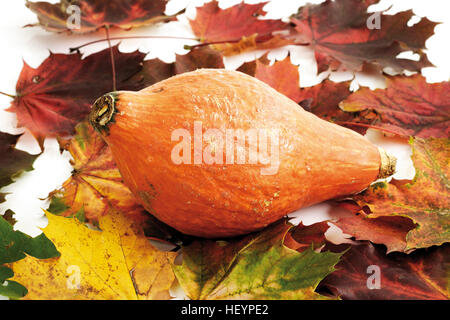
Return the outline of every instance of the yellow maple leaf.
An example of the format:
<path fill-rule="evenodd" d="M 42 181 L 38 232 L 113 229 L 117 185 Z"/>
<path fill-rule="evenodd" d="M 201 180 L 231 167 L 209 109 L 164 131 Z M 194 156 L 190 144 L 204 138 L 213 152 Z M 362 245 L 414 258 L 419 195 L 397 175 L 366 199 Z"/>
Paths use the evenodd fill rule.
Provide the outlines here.
<path fill-rule="evenodd" d="M 89 229 L 76 219 L 58 216 L 46 212 L 49 222 L 48 226 L 42 231 L 54 244 L 62 256 L 56 258 L 41 260 L 28 256 L 24 259 L 10 265 L 14 272 L 14 280 L 24 285 L 29 290 L 24 299 L 96 299 L 100 300 L 107 299 L 166 299 L 170 298 L 169 290 L 175 278 L 171 265 L 177 253 L 161 251 L 151 245 L 136 222 L 129 219 L 120 212 L 111 210 L 109 214 L 99 218 L 99 224 L 101 231 Z"/>

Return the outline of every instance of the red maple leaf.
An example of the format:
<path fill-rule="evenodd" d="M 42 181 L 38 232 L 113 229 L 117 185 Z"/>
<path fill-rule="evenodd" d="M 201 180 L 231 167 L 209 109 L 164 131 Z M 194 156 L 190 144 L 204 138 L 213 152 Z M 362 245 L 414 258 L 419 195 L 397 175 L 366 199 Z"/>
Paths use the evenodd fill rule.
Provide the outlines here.
<path fill-rule="evenodd" d="M 325 221 L 306 226 L 301 222 L 287 233 L 284 240 L 284 244 L 288 247 L 299 252 L 302 252 L 313 246 L 314 249 L 318 249 L 326 243 L 326 239 L 325 234 L 329 227 L 328 223 Z"/>
<path fill-rule="evenodd" d="M 369 240 L 374 243 L 383 244 L 387 246 L 387 253 L 395 251 L 404 251 L 407 245 L 406 241 L 407 233 L 416 227 L 416 226 L 412 220 L 406 217 L 398 216 L 386 216 L 375 218 L 370 218 L 363 214 L 351 217 L 345 217 L 341 218 L 336 222 L 333 223 L 340 228 L 345 234 L 349 234 L 357 240 Z"/>
<path fill-rule="evenodd" d="M 276 31 L 281 31 L 289 28 L 289 25 L 280 20 L 264 19 L 258 19 L 267 13 L 262 9 L 267 3 L 251 4 L 241 3 L 226 9 L 221 9 L 216 1 L 212 1 L 197 9 L 197 14 L 195 20 L 190 20 L 190 24 L 195 35 L 199 37 L 202 42 L 209 43 L 235 42 L 232 44 L 216 45 L 215 48 L 221 51 L 226 55 L 235 54 L 246 50 L 259 48 L 260 49 L 274 48 L 288 44 L 290 41 L 280 38 L 273 33 Z"/>
<path fill-rule="evenodd" d="M 51 54 L 37 69 L 33 69 L 25 63 L 16 86 L 16 95 L 8 111 L 15 112 L 18 118 L 18 125 L 27 127 L 38 139 L 45 136 L 73 134 L 76 124 L 83 120 L 89 112 L 91 105 L 99 96 L 113 90 L 112 71 L 109 48 L 82 59 L 82 54 Z M 112 48 L 115 60 L 117 88 L 125 90 L 139 90 L 144 86 L 142 79 L 137 77 L 130 79 L 142 69 L 142 62 L 146 54 L 139 52 L 121 53 L 116 46 Z"/>
<path fill-rule="evenodd" d="M 321 289 L 325 288 L 343 299 L 358 300 L 448 300 L 450 296 L 448 289 L 448 259 L 450 252 L 450 245 L 418 250 L 408 255 L 403 253 L 391 253 L 387 256 L 385 248 L 379 246 L 375 246 L 369 243 L 364 243 L 359 245 L 351 246 L 336 266 L 336 271 L 326 277 L 319 286 Z M 342 252 L 345 246 L 337 246 L 327 245 L 324 249 L 330 249 L 335 252 Z M 377 283 L 377 276 L 380 281 Z"/>
<path fill-rule="evenodd" d="M 352 70 L 359 70 L 365 62 L 378 64 L 383 67 L 389 67 L 400 71 L 404 69 L 418 71 L 422 68 L 431 65 L 422 49 L 424 49 L 426 40 L 432 35 L 436 23 L 424 18 L 418 23 L 410 27 L 406 24 L 414 14 L 411 10 L 392 15 L 387 15 L 379 13 L 368 13 L 367 8 L 380 0 L 361 1 L 357 0 L 329 0 L 317 5 L 308 4 L 300 8 L 299 13 L 290 19 L 295 26 L 295 32 L 289 36 L 302 44 L 310 44 L 315 51 L 319 74 L 329 68 L 336 69 L 342 64 L 344 68 Z M 419 54 L 421 60 L 415 61 L 407 59 L 397 58 L 399 53 L 409 51 Z M 368 22 L 375 15 L 379 15 L 379 24 L 369 28 Z"/>
<path fill-rule="evenodd" d="M 126 1 L 116 0 L 100 0 L 95 1 L 81 0 L 70 1 L 68 0 L 62 0 L 54 5 L 47 2 L 31 2 L 27 1 L 26 6 L 38 15 L 39 24 L 48 31 L 59 32 L 85 33 L 95 31 L 102 27 L 118 27 L 124 29 L 128 29 L 171 19 L 172 18 L 164 15 L 167 0 L 130 0 Z M 80 19 L 80 23 L 79 28 L 74 25 L 71 16 L 77 12 L 70 9 L 79 7 Z"/>
<path fill-rule="evenodd" d="M 349 122 L 367 124 L 378 129 L 404 136 L 415 136 L 425 138 L 433 137 L 446 138 L 450 136 L 450 82 L 432 83 L 427 83 L 425 78 L 419 74 L 408 77 L 404 76 L 386 76 L 387 89 L 371 90 L 367 88 L 362 88 L 345 99 L 340 105 L 343 110 L 348 112 L 371 113 L 377 116 L 369 118 L 359 115 Z"/>

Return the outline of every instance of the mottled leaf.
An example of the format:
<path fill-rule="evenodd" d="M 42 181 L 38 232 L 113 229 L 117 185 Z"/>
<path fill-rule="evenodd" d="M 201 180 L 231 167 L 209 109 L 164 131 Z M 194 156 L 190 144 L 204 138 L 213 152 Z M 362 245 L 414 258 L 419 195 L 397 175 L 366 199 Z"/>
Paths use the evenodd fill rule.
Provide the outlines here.
<path fill-rule="evenodd" d="M 408 232 L 406 238 L 406 246 L 402 249 L 406 251 L 413 249 L 424 248 L 434 245 L 439 245 L 450 241 L 450 184 L 448 178 L 449 173 L 450 143 L 449 139 L 435 139 L 431 138 L 427 140 L 417 138 L 412 141 L 413 153 L 412 157 L 416 171 L 416 175 L 413 181 L 406 181 L 392 180 L 389 184 L 385 182 L 376 183 L 363 193 L 354 197 L 354 199 L 360 207 L 367 207 L 370 211 L 367 217 L 372 218 L 391 216 L 409 218 L 417 226 Z M 369 239 L 380 236 L 374 234 L 364 236 Z M 375 228 L 371 231 L 375 233 L 384 231 Z"/>
<path fill-rule="evenodd" d="M 99 219 L 101 231 L 89 229 L 76 219 L 60 217 L 47 213 L 49 224 L 43 231 L 48 238 L 53 241 L 61 256 L 57 258 L 45 260 L 38 260 L 29 256 L 18 262 L 12 263 L 11 267 L 15 274 L 12 279 L 24 284 L 28 289 L 28 293 L 24 298 L 33 300 L 40 299 L 48 300 L 59 299 L 113 300 L 126 299 L 166 299 L 170 298 L 169 290 L 175 278 L 170 265 L 176 254 L 157 250 L 149 242 L 143 234 L 140 226 L 117 211 L 113 211 Z"/>
<path fill-rule="evenodd" d="M 123 212 L 130 215 L 138 215 L 143 211 L 142 207 L 138 205 L 130 190 L 124 185 L 119 171 L 113 159 L 110 149 L 99 135 L 95 132 L 93 128 L 84 122 L 77 126 L 76 131 L 76 135 L 70 140 L 60 140 L 61 147 L 70 152 L 73 159 L 71 162 L 73 169 L 71 177 L 63 183 L 62 188 L 52 193 L 52 203 L 49 209 L 52 213 L 56 213 L 66 216 L 78 216 L 79 220 L 96 220 L 100 217 L 107 214 L 112 208 Z"/>
<path fill-rule="evenodd" d="M 450 258 L 450 245 L 418 250 L 408 255 L 403 253 L 393 253 L 386 255 L 385 249 L 380 246 L 374 246 L 368 242 L 363 244 L 352 246 L 343 256 L 336 268 L 337 270 L 325 278 L 319 285 L 330 290 L 343 299 L 360 300 L 450 300 L 449 282 Z M 336 249 L 342 251 L 342 247 Z M 375 278 L 378 277 L 379 283 Z"/>
<path fill-rule="evenodd" d="M 35 159 L 36 159 L 37 155 L 32 155 L 26 152 L 16 149 L 15 146 L 20 136 L 21 135 L 11 135 L 0 131 L 0 155 L 1 153 L 0 162 L 0 188 L 5 186 L 13 182 L 13 178 L 19 174 L 24 171 L 28 171 L 32 170 L 32 166 Z M 0 202 L 4 201 L 5 194 L 0 194 Z"/>
<path fill-rule="evenodd" d="M 247 50 L 264 49 L 268 49 L 283 46 L 292 42 L 277 36 L 275 32 L 288 28 L 288 25 L 280 20 L 259 19 L 267 14 L 262 10 L 266 3 L 252 4 L 241 3 L 226 9 L 220 9 L 218 2 L 214 0 L 205 4 L 197 10 L 196 18 L 190 22 L 194 34 L 199 37 L 202 42 L 214 44 L 214 48 L 222 52 L 226 55 L 230 55 L 240 53 Z"/>
<path fill-rule="evenodd" d="M 338 262 L 340 254 L 328 252 L 317 253 L 311 247 L 301 253 L 284 246 L 283 239 L 291 226 L 282 221 L 258 233 L 238 239 L 230 239 L 226 241 L 196 240 L 190 245 L 182 248 L 183 261 L 181 265 L 174 265 L 174 271 L 181 286 L 191 299 L 323 299 L 327 298 L 314 292 L 317 285 L 324 277 L 334 270 L 333 266 Z"/>
<path fill-rule="evenodd" d="M 37 69 L 33 69 L 25 63 L 16 86 L 16 96 L 8 111 L 16 112 L 18 119 L 18 125 L 27 127 L 36 137 L 51 135 L 57 135 L 72 134 L 75 126 L 86 117 L 92 104 L 99 96 L 113 90 L 113 82 L 112 69 L 109 48 L 83 58 L 80 54 L 51 54 Z M 118 46 L 113 46 L 113 51 L 116 68 L 116 82 L 118 90 L 139 90 L 146 86 L 142 78 L 136 77 L 129 81 L 132 77 L 142 70 L 142 64 L 145 54 L 140 52 L 124 53 L 119 51 Z"/>
<path fill-rule="evenodd" d="M 129 29 L 172 19 L 164 14 L 167 0 L 130 0 L 126 1 L 116 0 L 98 0 L 94 1 L 86 0 L 62 0 L 58 3 L 53 4 L 46 2 L 31 2 L 27 0 L 26 5 L 30 10 L 37 14 L 38 19 L 41 26 L 48 31 L 57 32 L 83 33 L 95 31 L 102 27 L 118 27 L 122 29 Z M 79 23 L 79 27 L 77 24 L 77 18 L 73 16 L 80 12 Z"/>
<path fill-rule="evenodd" d="M 59 254 L 52 242 L 43 234 L 33 238 L 19 231 L 14 231 L 13 226 L 2 217 L 0 215 L 0 295 L 6 296 L 15 299 L 23 297 L 27 293 L 27 289 L 22 285 L 16 281 L 10 280 L 14 275 L 14 273 L 9 267 L 3 264 L 12 263 L 30 256 L 34 257 L 36 260 L 57 257 Z"/>
<path fill-rule="evenodd" d="M 450 137 L 450 82 L 432 83 L 427 83 L 425 78 L 419 74 L 408 77 L 404 76 L 386 76 L 387 88 L 372 90 L 368 88 L 362 88 L 345 99 L 339 106 L 344 110 L 350 112 L 370 112 L 376 116 L 370 118 L 363 115 L 356 115 L 355 119 L 347 121 L 367 123 L 376 128 L 404 136 L 416 136 L 424 138 L 432 137 L 445 138 Z"/>
<path fill-rule="evenodd" d="M 407 246 L 406 239 L 408 232 L 417 227 L 410 218 L 399 216 L 383 216 L 376 218 L 366 217 L 368 216 L 362 213 L 356 216 L 340 218 L 339 220 L 333 223 L 337 226 L 345 233 L 350 235 L 357 240 L 369 240 L 372 242 L 386 245 L 388 253 L 395 251 L 404 251 Z"/>
<path fill-rule="evenodd" d="M 320 4 L 308 4 L 300 8 L 298 13 L 290 19 L 295 26 L 295 32 L 289 36 L 295 39 L 298 43 L 309 44 L 313 47 L 318 65 L 318 72 L 326 70 L 330 67 L 334 69 L 341 65 L 348 70 L 360 70 L 364 63 L 375 63 L 383 67 L 390 67 L 398 71 L 405 70 L 418 71 L 422 68 L 431 65 L 423 51 L 425 47 L 425 41 L 432 35 L 436 24 L 426 18 L 422 18 L 416 25 L 408 26 L 408 22 L 415 14 L 410 10 L 391 15 L 379 13 L 368 13 L 367 8 L 380 0 L 361 1 L 357 0 L 327 0 Z M 401 52 L 412 51 L 420 56 L 419 61 L 411 60 L 397 57 Z M 380 24 L 372 23 L 378 14 Z"/>

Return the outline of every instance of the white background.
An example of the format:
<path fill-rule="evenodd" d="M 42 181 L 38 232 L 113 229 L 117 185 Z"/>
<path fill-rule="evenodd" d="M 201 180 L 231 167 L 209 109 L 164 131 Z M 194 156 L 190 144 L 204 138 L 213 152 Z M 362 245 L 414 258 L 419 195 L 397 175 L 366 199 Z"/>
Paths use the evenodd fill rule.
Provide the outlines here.
<path fill-rule="evenodd" d="M 4 1 L 0 1 L 0 38 L 2 42 L 0 53 L 0 91 L 14 94 L 16 82 L 24 62 L 35 68 L 49 55 L 49 51 L 56 53 L 69 53 L 69 48 L 97 39 L 104 38 L 104 32 L 72 36 L 50 33 L 38 27 L 22 28 L 24 25 L 37 22 L 36 16 L 25 7 L 25 1 Z M 15 228 L 34 236 L 38 235 L 47 222 L 42 210 L 48 207 L 48 203 L 45 199 L 50 192 L 58 188 L 70 175 L 71 167 L 69 163 L 70 155 L 66 152 L 61 155 L 56 141 L 52 138 L 46 138 L 44 152 L 35 162 L 33 171 L 25 173 L 14 183 L 1 190 L 10 193 L 0 207 L 1 215 L 8 208 L 14 211 L 17 222 Z M 382 0 L 378 5 L 370 7 L 371 11 L 385 10 L 392 6 L 387 13 L 391 14 L 411 8 L 418 17 L 427 16 L 430 20 L 442 23 L 435 28 L 435 34 L 426 43 L 428 58 L 436 67 L 425 68 L 422 72 L 429 82 L 449 81 L 450 77 L 449 37 L 450 33 L 449 0 L 409 0 Z M 178 21 L 127 31 L 112 31 L 112 36 L 141 35 L 153 35 L 194 37 L 186 17 L 195 18 L 195 7 L 203 4 L 204 0 L 171 0 L 167 7 L 166 14 L 173 14 L 186 7 L 186 15 L 181 16 Z M 352 80 L 353 75 L 347 72 L 323 73 L 317 77 L 313 53 L 308 47 L 288 47 L 272 50 L 269 55 L 270 59 L 284 59 L 289 51 L 292 63 L 300 66 L 300 83 L 302 87 L 312 86 L 328 76 L 334 81 Z M 158 58 L 166 62 L 173 62 L 176 54 L 188 53 L 182 46 L 196 42 L 165 39 L 123 40 L 119 48 L 126 53 L 138 49 L 148 53 L 146 59 Z M 411 179 L 415 174 L 410 158 L 411 150 L 405 139 L 388 138 L 370 129 L 367 135 L 370 140 L 383 147 L 392 154 L 398 157 L 398 171 L 394 177 L 398 179 Z M 24 132 L 18 143 L 17 148 L 36 154 L 40 151 L 33 137 L 24 128 L 16 128 L 16 115 L 5 111 L 12 99 L 0 95 L 0 131 L 16 134 Z M 331 209 L 326 203 L 293 212 L 294 223 L 301 221 L 307 225 L 344 214 Z M 268 18 L 286 18 L 297 11 L 297 8 L 307 2 L 302 0 L 272 0 L 265 6 Z M 384 84 L 383 77 L 374 75 L 368 76 L 357 73 L 352 84 L 353 91 L 362 85 L 372 88 L 383 88 Z M 244 54 L 225 59 L 226 68 L 235 69 L 245 61 L 254 60 L 265 52 L 264 51 Z M 87 55 L 106 48 L 106 41 L 82 49 L 83 54 Z M 221 7 L 225 8 L 240 2 L 239 0 L 219 1 Z M 342 236 L 334 229 L 327 234 L 336 241 Z M 420 19 L 416 17 L 409 23 L 415 23 Z M 262 1 L 253 0 L 246 3 L 257 3 Z M 309 0 L 313 3 L 322 2 Z M 54 3 L 59 1 L 47 0 Z"/>

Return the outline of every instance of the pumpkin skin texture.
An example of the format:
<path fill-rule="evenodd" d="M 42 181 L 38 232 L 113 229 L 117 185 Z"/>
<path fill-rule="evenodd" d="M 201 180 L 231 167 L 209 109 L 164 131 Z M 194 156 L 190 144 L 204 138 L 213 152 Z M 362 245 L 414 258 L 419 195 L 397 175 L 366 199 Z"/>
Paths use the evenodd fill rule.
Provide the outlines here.
<path fill-rule="evenodd" d="M 358 133 L 323 120 L 304 110 L 296 103 L 257 79 L 239 72 L 220 69 L 202 69 L 178 75 L 157 83 L 138 92 L 120 91 L 103 96 L 94 104 L 89 120 L 110 147 L 115 161 L 126 184 L 146 210 L 165 223 L 186 234 L 209 238 L 229 237 L 244 234 L 261 229 L 295 210 L 329 199 L 360 192 L 379 177 L 382 157 L 378 148 Z M 226 129 L 250 129 L 261 128 L 279 131 L 279 166 L 275 174 L 260 174 L 269 165 L 260 163 L 228 164 L 205 164 L 175 164 L 171 157 L 172 150 L 180 141 L 172 141 L 172 132 L 177 129 L 186 129 L 192 136 L 191 154 L 194 158 L 194 121 L 201 121 L 203 130 L 215 128 L 224 133 Z M 214 147 L 214 141 L 203 138 L 203 147 Z M 254 141 L 247 141 L 247 147 L 256 146 Z"/>

